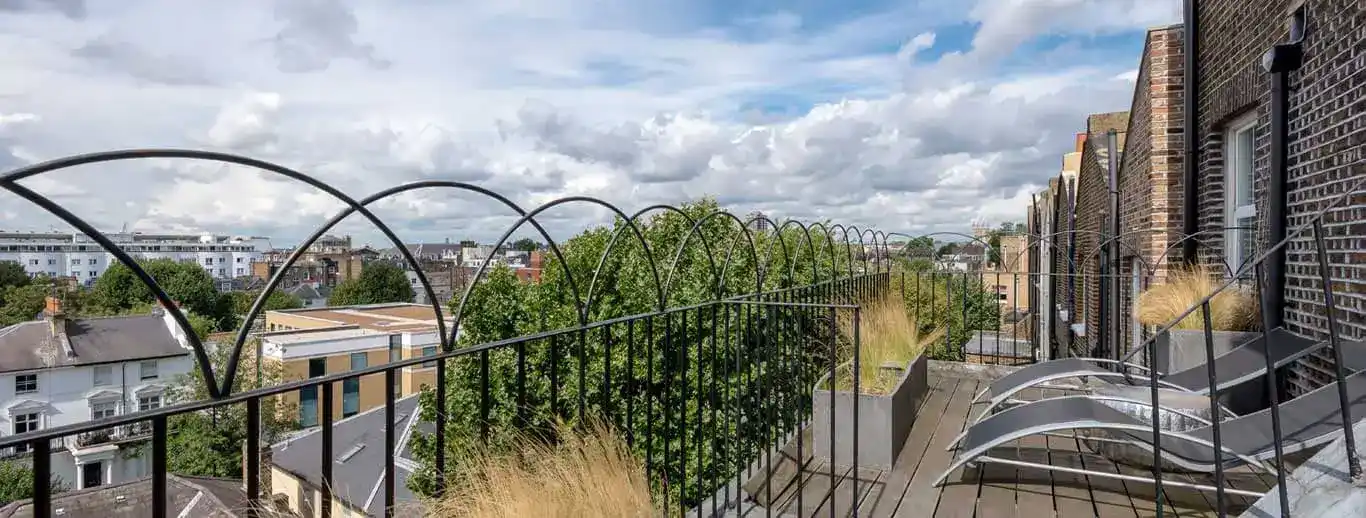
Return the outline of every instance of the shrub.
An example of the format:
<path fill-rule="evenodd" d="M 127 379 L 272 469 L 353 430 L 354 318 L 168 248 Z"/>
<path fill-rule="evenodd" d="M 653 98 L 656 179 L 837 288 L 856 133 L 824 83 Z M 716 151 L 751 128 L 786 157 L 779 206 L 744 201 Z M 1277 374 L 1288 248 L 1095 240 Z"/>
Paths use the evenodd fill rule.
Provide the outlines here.
<path fill-rule="evenodd" d="M 1166 283 L 1151 287 L 1139 296 L 1135 305 L 1135 312 L 1140 323 L 1150 326 L 1166 326 L 1187 310 L 1196 306 L 1218 288 L 1217 275 L 1209 268 L 1200 267 L 1172 272 Z M 1216 294 L 1209 302 L 1212 329 L 1218 331 L 1254 331 L 1258 325 L 1257 305 L 1255 299 L 1246 290 L 1230 287 Z M 1197 309 L 1180 321 L 1174 328 L 1203 330 L 1204 323 L 1201 310 Z"/>

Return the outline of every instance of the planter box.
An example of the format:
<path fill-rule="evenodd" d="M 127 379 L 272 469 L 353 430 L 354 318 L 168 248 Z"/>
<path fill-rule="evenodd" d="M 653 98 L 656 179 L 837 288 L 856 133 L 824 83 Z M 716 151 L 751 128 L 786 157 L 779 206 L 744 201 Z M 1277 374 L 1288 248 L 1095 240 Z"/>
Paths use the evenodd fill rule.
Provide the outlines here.
<path fill-rule="evenodd" d="M 1182 330 L 1174 329 L 1157 336 L 1154 343 L 1155 363 L 1159 372 L 1172 373 L 1206 365 L 1208 358 L 1203 330 Z M 1259 380 L 1255 380 L 1243 384 L 1220 395 L 1220 401 L 1236 413 L 1243 414 L 1254 413 L 1267 407 L 1265 383 Z M 1243 344 L 1260 337 L 1261 332 L 1221 331 L 1213 331 L 1212 335 L 1215 357 L 1222 355 Z"/>
<path fill-rule="evenodd" d="M 856 394 L 845 391 L 833 391 L 833 409 L 829 373 L 818 382 L 813 390 L 813 416 L 812 429 L 813 455 L 841 466 L 852 466 L 855 441 L 854 430 L 854 407 L 858 407 L 857 438 L 859 468 L 884 469 L 891 468 L 905 443 L 924 395 L 928 389 L 928 359 L 923 354 L 904 367 L 882 367 L 900 370 L 902 374 L 894 388 L 887 394 Z M 831 429 L 831 415 L 834 415 L 834 430 Z M 833 460 L 831 442 L 833 436 L 834 441 Z"/>

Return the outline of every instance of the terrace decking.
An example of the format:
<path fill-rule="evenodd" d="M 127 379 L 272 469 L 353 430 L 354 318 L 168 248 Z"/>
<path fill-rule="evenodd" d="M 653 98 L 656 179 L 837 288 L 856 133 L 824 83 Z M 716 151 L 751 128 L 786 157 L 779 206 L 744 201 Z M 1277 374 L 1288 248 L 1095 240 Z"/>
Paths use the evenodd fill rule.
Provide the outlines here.
<path fill-rule="evenodd" d="M 781 458 L 774 457 L 771 485 L 766 487 L 766 470 L 762 469 L 744 485 L 758 505 L 739 513 L 750 517 L 779 516 L 818 517 L 855 515 L 854 504 L 858 502 L 858 517 L 1018 517 L 1022 518 L 1143 517 L 1156 515 L 1153 484 L 989 464 L 951 475 L 947 485 L 936 488 L 931 485 L 956 455 L 944 449 L 964 428 L 965 422 L 981 408 L 970 406 L 972 398 L 988 381 L 962 372 L 932 368 L 929 389 L 908 440 L 892 471 L 859 469 L 856 496 L 849 466 L 835 466 L 833 478 L 829 462 L 811 458 L 810 434 L 804 434 L 800 491 L 794 461 L 797 450 L 795 441 L 787 445 Z M 1036 437 L 1019 442 L 1018 447 L 996 449 L 992 456 L 1148 477 L 1146 470 L 1116 464 L 1090 452 L 1076 438 Z M 1214 516 L 1214 495 L 1186 489 L 1167 487 L 1164 516 Z M 1274 486 L 1275 478 L 1240 468 L 1226 473 L 1231 487 L 1263 492 Z M 1254 503 L 1250 499 L 1227 494 L 1229 515 L 1235 515 Z M 1212 484 L 1212 476 L 1169 475 L 1169 479 Z M 1047 389 L 1033 397 L 1061 394 L 1061 390 Z"/>

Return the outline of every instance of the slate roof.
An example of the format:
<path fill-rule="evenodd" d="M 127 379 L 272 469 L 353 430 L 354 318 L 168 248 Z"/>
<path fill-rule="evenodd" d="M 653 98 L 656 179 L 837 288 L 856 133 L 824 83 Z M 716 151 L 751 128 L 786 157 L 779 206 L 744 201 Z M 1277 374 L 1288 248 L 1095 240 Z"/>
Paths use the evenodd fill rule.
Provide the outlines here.
<path fill-rule="evenodd" d="M 230 479 L 183 476 L 167 473 L 167 515 L 221 518 L 233 518 L 246 515 L 247 500 L 242 481 Z M 150 477 L 130 482 L 66 492 L 53 496 L 52 505 L 53 514 L 69 518 L 141 518 L 152 514 L 150 495 L 152 490 Z M 22 500 L 0 507 L 0 518 L 27 518 L 33 516 L 31 500 Z"/>
<path fill-rule="evenodd" d="M 319 291 L 309 284 L 300 284 L 284 290 L 286 293 L 297 297 L 304 300 L 323 298 Z"/>
<path fill-rule="evenodd" d="M 333 468 L 333 493 L 353 509 L 363 509 L 369 516 L 383 516 L 384 489 L 383 484 L 385 460 L 385 408 L 381 406 L 333 423 L 334 463 Z M 417 421 L 418 395 L 413 395 L 395 401 L 395 426 L 399 432 L 396 445 L 395 504 L 417 500 L 407 487 L 407 480 L 418 464 L 412 458 L 411 439 L 415 432 L 434 433 L 433 423 Z M 321 435 L 319 427 L 295 435 L 271 447 L 273 465 L 316 487 L 321 486 Z"/>
<path fill-rule="evenodd" d="M 190 353 L 171 333 L 163 316 L 155 314 L 68 320 L 64 320 L 65 341 L 69 343 L 74 356 L 67 356 L 62 338 L 53 336 L 47 319 L 24 322 L 0 329 L 0 372 L 22 371 L 46 368 L 129 361 L 186 355 Z"/>

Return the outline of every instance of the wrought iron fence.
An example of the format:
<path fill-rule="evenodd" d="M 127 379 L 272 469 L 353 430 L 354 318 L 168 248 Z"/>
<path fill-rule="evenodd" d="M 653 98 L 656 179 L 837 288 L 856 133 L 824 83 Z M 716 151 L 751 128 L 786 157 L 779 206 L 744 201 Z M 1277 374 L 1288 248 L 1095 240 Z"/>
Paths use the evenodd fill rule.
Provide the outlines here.
<path fill-rule="evenodd" d="M 501 195 L 469 183 L 433 180 L 403 184 L 357 200 L 306 174 L 268 162 L 230 154 L 185 150 L 128 150 L 68 157 L 26 167 L 0 175 L 0 186 L 42 208 L 91 238 L 144 283 L 185 335 L 210 398 L 0 438 L 0 447 L 32 450 L 33 516 L 44 518 L 53 514 L 50 480 L 53 441 L 69 437 L 77 444 L 97 444 L 126 429 L 149 433 L 153 517 L 167 516 L 167 424 L 176 416 L 241 404 L 246 408 L 245 487 L 252 515 L 262 510 L 262 412 L 274 412 L 273 398 L 307 389 L 320 393 L 321 479 L 321 516 L 333 514 L 335 384 L 380 375 L 391 388 L 403 369 L 436 362 L 435 409 L 424 414 L 434 425 L 427 440 L 434 462 L 424 471 L 437 494 L 463 461 L 450 455 L 461 446 L 503 442 L 514 432 L 548 432 L 555 420 L 600 418 L 623 430 L 626 441 L 644 460 L 652 485 L 666 513 L 709 507 L 718 511 L 739 497 L 739 480 L 762 455 L 762 469 L 773 470 L 772 448 L 811 418 L 811 388 L 823 370 L 834 376 L 841 347 L 850 347 L 837 325 L 836 310 L 858 312 L 858 303 L 887 294 L 892 283 L 884 233 L 852 227 L 763 220 L 772 231 L 755 236 L 750 223 L 723 211 L 695 219 L 676 207 L 658 205 L 630 215 L 601 200 L 585 197 L 562 198 L 528 211 Z M 301 243 L 267 282 L 240 326 L 223 372 L 217 372 L 184 313 L 138 262 L 93 226 L 50 199 L 21 185 L 23 179 L 68 167 L 142 158 L 207 160 L 256 168 L 310 185 L 343 202 L 347 207 Z M 359 213 L 391 241 L 417 278 L 435 314 L 441 351 L 436 354 L 240 392 L 233 391 L 252 322 L 262 315 L 265 301 L 308 247 L 352 213 Z M 527 223 L 546 241 L 567 292 L 560 303 L 572 307 L 575 325 L 475 344 L 456 340 L 476 283 L 470 283 L 455 306 L 450 324 L 421 267 L 394 232 L 366 206 L 402 192 L 434 188 L 453 189 L 493 198 L 521 217 L 495 244 L 499 247 Z M 535 220 L 540 213 L 570 203 L 597 205 L 616 214 L 618 227 L 583 292 L 557 242 Z M 622 235 L 635 243 L 656 297 L 653 311 L 592 321 L 596 291 L 617 242 Z M 642 216 L 655 212 L 682 214 L 691 226 L 665 270 L 643 234 Z M 683 253 L 696 253 L 699 244 L 707 267 L 705 300 L 676 304 L 670 294 Z M 384 514 L 395 514 L 397 426 L 385 426 Z M 732 264 L 746 257 L 752 262 L 755 278 L 751 288 L 725 278 Z M 725 221 L 729 248 L 720 256 L 702 226 L 713 220 Z M 394 423 L 396 391 L 385 390 L 384 417 Z M 480 278 L 492 265 L 488 256 L 472 278 Z M 854 354 L 854 380 L 861 368 Z"/>

